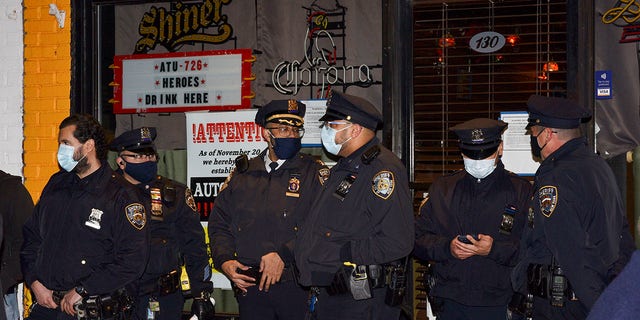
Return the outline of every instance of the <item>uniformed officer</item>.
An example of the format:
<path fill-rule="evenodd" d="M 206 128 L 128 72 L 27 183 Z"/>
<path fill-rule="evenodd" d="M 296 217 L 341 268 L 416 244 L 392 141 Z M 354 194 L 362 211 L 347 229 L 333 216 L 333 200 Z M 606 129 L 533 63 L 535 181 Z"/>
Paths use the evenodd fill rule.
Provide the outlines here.
<path fill-rule="evenodd" d="M 514 289 L 531 295 L 533 299 L 533 319 L 584 319 L 601 292 L 627 261 L 632 251 L 633 246 L 624 208 L 613 173 L 604 160 L 590 150 L 579 128 L 581 120 L 590 117 L 590 111 L 567 99 L 534 95 L 528 101 L 532 155 L 542 158 L 542 163 L 536 173 L 532 200 L 530 206 L 527 225 L 522 239 L 523 251 L 522 259 L 513 272 Z"/>
<path fill-rule="evenodd" d="M 262 320 L 277 319 L 300 320 L 304 318 L 307 292 L 298 286 L 294 278 L 294 242 L 298 228 L 305 219 L 313 198 L 318 193 L 328 174 L 329 170 L 322 162 L 300 152 L 306 106 L 297 100 L 273 100 L 259 109 L 254 120 L 261 128 L 261 135 L 268 147 L 258 156 L 249 160 L 245 157 L 239 157 L 236 161 L 236 168 L 228 178 L 217 198 L 208 223 L 214 265 L 232 281 L 237 293 L 240 317 L 244 320 L 258 319 Z"/>
<path fill-rule="evenodd" d="M 382 123 L 382 116 L 373 104 L 362 98 L 334 91 L 328 99 L 326 114 L 319 120 L 323 121 L 321 135 L 322 142 L 327 152 L 340 157 L 336 164 L 331 168 L 330 177 L 319 194 L 300 233 L 296 251 L 296 262 L 300 272 L 301 285 L 312 286 L 309 313 L 319 319 L 398 319 L 400 313 L 399 302 L 404 284 L 399 282 L 389 283 L 387 279 L 401 279 L 404 275 L 401 271 L 405 266 L 405 258 L 413 249 L 413 210 L 406 169 L 400 160 L 389 150 L 381 145 L 375 133 Z"/>
<path fill-rule="evenodd" d="M 150 257 L 143 276 L 139 281 L 138 296 L 135 310 L 137 319 L 148 319 L 148 313 L 152 313 L 154 319 L 174 320 L 181 318 L 184 302 L 183 294 L 180 284 L 180 278 L 183 264 L 188 276 L 191 294 L 194 298 L 191 311 L 201 320 L 206 319 L 212 320 L 214 316 L 214 307 L 210 300 L 210 295 L 212 291 L 211 270 L 209 266 L 203 227 L 200 223 L 200 216 L 189 188 L 183 184 L 161 176 L 157 174 L 157 152 L 154 142 L 157 133 L 155 127 L 143 127 L 125 132 L 113 140 L 110 148 L 118 153 L 116 160 L 118 170 L 128 181 L 137 186 L 144 195 L 144 201 L 150 208 L 149 222 L 150 234 Z"/>
<path fill-rule="evenodd" d="M 526 218 L 532 185 L 526 180 L 506 170 L 500 159 L 503 148 L 501 136 L 508 125 L 502 121 L 484 118 L 477 118 L 449 128 L 458 136 L 464 170 L 454 172 L 437 179 L 431 186 L 427 196 L 422 202 L 416 222 L 416 239 L 414 253 L 417 258 L 432 262 L 431 268 L 429 301 L 438 319 L 505 319 L 509 302 L 513 294 L 511 287 L 510 274 L 518 256 L 519 242 Z"/>
<path fill-rule="evenodd" d="M 115 174 L 106 162 L 107 146 L 103 129 L 95 119 L 88 115 L 72 115 L 62 121 L 59 127 L 57 160 L 62 170 L 52 176 L 45 187 L 32 215 L 23 227 L 24 241 L 21 253 L 21 262 L 25 280 L 37 300 L 30 313 L 29 319 L 76 319 L 90 312 L 94 319 L 111 318 L 118 319 L 127 317 L 120 311 L 127 308 L 127 298 L 122 289 L 133 282 L 142 274 L 147 260 L 148 247 L 146 210 L 137 191 L 119 175 Z"/>

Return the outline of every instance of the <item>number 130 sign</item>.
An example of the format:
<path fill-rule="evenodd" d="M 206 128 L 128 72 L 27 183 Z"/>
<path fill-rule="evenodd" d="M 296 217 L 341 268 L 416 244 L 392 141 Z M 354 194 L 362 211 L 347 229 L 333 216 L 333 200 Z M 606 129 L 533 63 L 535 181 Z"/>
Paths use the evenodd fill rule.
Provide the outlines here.
<path fill-rule="evenodd" d="M 476 52 L 485 53 L 490 53 L 495 52 L 501 49 L 505 44 L 505 37 L 501 34 L 496 32 L 490 31 L 486 31 L 475 34 L 470 40 L 469 43 L 470 48 Z"/>

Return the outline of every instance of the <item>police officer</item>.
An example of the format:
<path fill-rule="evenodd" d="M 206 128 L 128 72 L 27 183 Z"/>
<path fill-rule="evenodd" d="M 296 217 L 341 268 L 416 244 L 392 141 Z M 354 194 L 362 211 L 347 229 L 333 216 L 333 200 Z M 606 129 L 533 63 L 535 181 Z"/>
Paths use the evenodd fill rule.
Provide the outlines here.
<path fill-rule="evenodd" d="M 307 292 L 298 286 L 294 278 L 294 242 L 296 233 L 311 207 L 311 201 L 327 178 L 329 170 L 322 162 L 300 152 L 306 106 L 297 100 L 273 100 L 259 109 L 254 120 L 261 128 L 262 137 L 267 144 L 267 149 L 251 160 L 241 157 L 236 160 L 236 168 L 228 178 L 217 198 L 208 223 L 214 265 L 232 281 L 237 293 L 240 317 L 244 320 L 258 319 L 262 320 L 277 319 L 299 320 L 304 318 Z"/>
<path fill-rule="evenodd" d="M 534 95 L 528 101 L 531 147 L 533 155 L 541 158 L 542 162 L 536 173 L 528 219 L 522 239 L 523 257 L 513 272 L 514 288 L 524 293 L 528 293 L 533 300 L 533 319 L 584 319 L 601 292 L 627 261 L 632 251 L 633 245 L 627 224 L 625 212 L 613 173 L 604 160 L 590 150 L 579 128 L 581 120 L 590 116 L 590 111 L 567 99 Z"/>
<path fill-rule="evenodd" d="M 125 132 L 113 140 L 110 148 L 118 153 L 116 160 L 119 172 L 131 183 L 137 186 L 144 195 L 144 201 L 150 208 L 149 222 L 150 234 L 150 257 L 143 276 L 139 281 L 138 296 L 135 310 L 137 319 L 148 319 L 147 313 L 152 313 L 154 319 L 174 320 L 181 318 L 184 302 L 183 294 L 180 284 L 180 278 L 183 264 L 188 275 L 190 290 L 194 299 L 191 311 L 201 320 L 214 318 L 214 307 L 209 299 L 212 288 L 211 275 L 203 229 L 191 192 L 185 185 L 156 174 L 158 161 L 156 149 L 154 142 L 157 134 L 155 127 L 143 127 Z"/>
<path fill-rule="evenodd" d="M 309 313 L 319 319 L 398 319 L 400 312 L 397 297 L 403 284 L 390 286 L 386 279 L 405 276 L 396 274 L 398 267 L 404 268 L 404 258 L 412 251 L 414 226 L 411 199 L 406 169 L 399 159 L 389 150 L 381 145 L 375 133 L 382 122 L 382 116 L 371 103 L 359 97 L 333 91 L 328 99 L 326 114 L 321 118 L 322 124 L 321 139 L 326 151 L 341 158 L 331 169 L 330 177 L 319 194 L 300 233 L 296 249 L 296 259 L 302 285 L 312 286 Z"/>
<path fill-rule="evenodd" d="M 416 222 L 416 239 L 414 253 L 417 258 L 432 262 L 432 274 L 429 303 L 439 319 L 505 319 L 508 303 L 513 294 L 510 279 L 511 270 L 516 263 L 520 237 L 523 229 L 530 198 L 531 184 L 526 180 L 506 170 L 500 159 L 503 147 L 501 136 L 507 125 L 502 121 L 484 118 L 477 118 L 449 128 L 459 137 L 459 146 L 465 169 L 444 176 L 435 181 L 430 188 L 427 196 L 422 202 Z"/>
<path fill-rule="evenodd" d="M 26 221 L 32 214 L 34 206 L 32 198 L 30 194 L 23 184 L 21 177 L 12 175 L 0 170 L 0 214 L 3 220 L 3 244 L 0 273 L 0 282 L 4 290 L 4 307 L 8 319 L 13 320 L 20 318 L 20 312 L 18 306 L 17 288 L 18 284 L 24 281 L 20 268 L 20 248 L 23 242 L 22 227 Z"/>
<path fill-rule="evenodd" d="M 23 227 L 24 241 L 21 253 L 21 262 L 25 280 L 37 300 L 30 313 L 29 319 L 76 319 L 77 314 L 90 310 L 95 318 L 111 317 L 119 319 L 127 317 L 120 312 L 127 307 L 127 299 L 122 289 L 134 281 L 142 274 L 147 260 L 148 242 L 146 210 L 136 190 L 119 175 L 115 174 L 106 162 L 107 146 L 103 129 L 95 119 L 88 115 L 71 115 L 62 121 L 59 127 L 57 160 L 62 170 L 52 176 L 46 185 L 32 215 Z"/>

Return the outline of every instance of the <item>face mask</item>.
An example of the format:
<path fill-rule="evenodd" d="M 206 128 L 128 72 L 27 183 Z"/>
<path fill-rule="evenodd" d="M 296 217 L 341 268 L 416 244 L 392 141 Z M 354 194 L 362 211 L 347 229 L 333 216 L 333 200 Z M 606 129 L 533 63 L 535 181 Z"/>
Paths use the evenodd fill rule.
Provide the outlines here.
<path fill-rule="evenodd" d="M 532 155 L 537 158 L 542 158 L 541 153 L 542 149 L 547 146 L 548 141 L 544 146 L 540 147 L 537 141 L 538 135 L 542 134 L 542 130 L 537 136 L 531 135 L 530 136 L 530 143 Z"/>
<path fill-rule="evenodd" d="M 74 160 L 74 154 L 75 148 L 68 145 L 60 144 L 57 155 L 58 162 L 61 168 L 70 173 L 77 165 L 79 161 Z"/>
<path fill-rule="evenodd" d="M 325 124 L 321 131 L 321 140 L 323 145 L 328 152 L 334 155 L 338 155 L 339 152 L 344 144 L 352 138 L 348 139 L 342 143 L 338 144 L 334 141 L 337 133 L 346 129 L 350 127 L 351 125 L 348 126 L 339 130 L 334 129 Z"/>
<path fill-rule="evenodd" d="M 489 175 L 495 170 L 496 166 L 495 162 L 495 158 L 486 159 L 478 160 L 463 158 L 465 169 L 469 174 L 478 179 L 483 179 Z"/>
<path fill-rule="evenodd" d="M 301 148 L 301 138 L 276 138 L 271 134 L 273 148 L 275 155 L 280 159 L 289 159 L 295 156 Z"/>
<path fill-rule="evenodd" d="M 134 163 L 126 162 L 126 165 L 124 171 L 126 173 L 136 180 L 142 183 L 147 183 L 152 181 L 156 177 L 157 171 L 157 161 L 148 161 L 141 163 Z"/>

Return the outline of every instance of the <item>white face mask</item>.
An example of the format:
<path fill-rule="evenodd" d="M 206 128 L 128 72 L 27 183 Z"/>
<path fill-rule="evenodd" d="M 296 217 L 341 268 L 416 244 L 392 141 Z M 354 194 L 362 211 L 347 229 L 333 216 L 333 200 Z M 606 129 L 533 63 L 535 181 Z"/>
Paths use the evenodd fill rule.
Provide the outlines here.
<path fill-rule="evenodd" d="M 477 160 L 467 158 L 463 158 L 465 169 L 469 174 L 478 179 L 482 179 L 486 177 L 492 173 L 496 167 L 496 158 L 491 158 L 487 159 Z"/>
<path fill-rule="evenodd" d="M 75 149 L 72 146 L 61 144 L 60 143 L 57 156 L 58 162 L 61 167 L 68 172 L 70 172 L 75 168 L 79 161 L 73 159 Z"/>
<path fill-rule="evenodd" d="M 346 129 L 352 125 L 350 125 L 339 130 L 333 129 L 327 125 L 323 125 L 321 132 L 321 140 L 323 145 L 328 152 L 334 155 L 338 155 L 338 154 L 344 144 L 352 138 L 350 138 L 340 144 L 337 144 L 335 141 L 336 135 L 337 133 Z"/>

